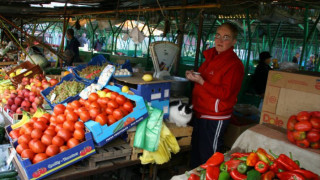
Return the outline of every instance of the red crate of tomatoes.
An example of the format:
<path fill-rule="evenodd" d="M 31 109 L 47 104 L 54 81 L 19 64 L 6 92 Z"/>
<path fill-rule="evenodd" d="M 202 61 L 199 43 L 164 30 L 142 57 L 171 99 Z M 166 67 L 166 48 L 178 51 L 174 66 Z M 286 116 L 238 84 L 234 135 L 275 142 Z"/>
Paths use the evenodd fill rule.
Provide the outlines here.
<path fill-rule="evenodd" d="M 300 112 L 296 115 L 292 115 L 289 119 L 287 123 L 287 136 L 289 141 L 295 144 L 300 147 L 305 148 L 311 147 L 312 148 L 316 149 L 320 149 L 320 112 L 318 111 L 309 112 L 305 111 L 301 111 L 303 112 Z"/>

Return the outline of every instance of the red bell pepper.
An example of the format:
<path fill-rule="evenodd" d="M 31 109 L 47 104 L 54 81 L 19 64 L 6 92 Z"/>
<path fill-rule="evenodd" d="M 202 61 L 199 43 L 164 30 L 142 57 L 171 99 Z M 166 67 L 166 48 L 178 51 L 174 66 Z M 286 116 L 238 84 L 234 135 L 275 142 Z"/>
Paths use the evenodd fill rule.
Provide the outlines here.
<path fill-rule="evenodd" d="M 220 171 L 219 167 L 215 166 L 208 166 L 206 170 L 206 180 L 218 180 L 220 172 Z"/>
<path fill-rule="evenodd" d="M 300 173 L 302 175 L 306 178 L 312 180 L 318 180 L 319 176 L 311 171 L 307 170 L 300 169 L 297 169 L 292 171 L 293 172 Z"/>
<path fill-rule="evenodd" d="M 250 153 L 241 153 L 238 152 L 231 154 L 231 157 L 238 158 L 245 157 L 249 156 Z"/>
<path fill-rule="evenodd" d="M 269 171 L 265 173 L 261 176 L 261 180 L 271 180 L 275 177 L 275 173 L 273 171 Z"/>
<path fill-rule="evenodd" d="M 251 152 L 247 158 L 247 161 L 246 162 L 247 166 L 255 166 L 255 165 L 259 160 L 259 158 L 257 154 L 253 152 L 252 153 Z"/>
<path fill-rule="evenodd" d="M 238 165 L 243 161 L 239 160 L 230 160 L 226 162 L 225 163 L 226 168 L 227 166 L 227 171 L 230 172 L 233 170 L 237 169 Z"/>
<path fill-rule="evenodd" d="M 276 159 L 276 163 L 277 162 L 283 166 L 284 166 L 285 169 L 291 171 L 296 169 L 300 169 L 300 167 L 291 159 L 286 155 L 284 154 L 280 154 L 278 158 Z"/>
<path fill-rule="evenodd" d="M 224 163 L 224 155 L 222 153 L 218 152 L 215 153 L 208 159 L 206 163 L 200 166 L 201 168 L 206 169 L 207 169 L 208 166 L 217 166 L 221 164 L 223 161 Z"/>
<path fill-rule="evenodd" d="M 277 177 L 281 180 L 305 180 L 305 178 L 300 174 L 295 172 L 289 171 L 285 171 L 287 172 L 283 172 L 277 173 Z"/>
<path fill-rule="evenodd" d="M 281 172 L 278 170 L 282 169 L 280 170 L 285 170 L 285 169 L 282 165 L 275 161 L 276 162 L 272 162 L 270 165 L 270 170 L 275 173 Z"/>
<path fill-rule="evenodd" d="M 234 180 L 243 180 L 247 179 L 247 176 L 243 174 L 242 174 L 236 170 L 232 170 L 230 173 L 231 178 Z"/>
<path fill-rule="evenodd" d="M 268 164 L 262 161 L 258 161 L 260 162 L 257 162 L 255 166 L 255 170 L 256 170 L 261 173 L 263 174 L 263 173 L 267 172 L 267 171 L 269 168 Z"/>
<path fill-rule="evenodd" d="M 198 175 L 194 174 L 190 174 L 189 178 L 187 179 L 190 180 L 200 180 L 200 177 Z"/>
<path fill-rule="evenodd" d="M 294 131 L 294 127 L 297 122 L 296 117 L 297 116 L 293 115 L 288 119 L 287 126 L 287 130 L 292 131 Z"/>

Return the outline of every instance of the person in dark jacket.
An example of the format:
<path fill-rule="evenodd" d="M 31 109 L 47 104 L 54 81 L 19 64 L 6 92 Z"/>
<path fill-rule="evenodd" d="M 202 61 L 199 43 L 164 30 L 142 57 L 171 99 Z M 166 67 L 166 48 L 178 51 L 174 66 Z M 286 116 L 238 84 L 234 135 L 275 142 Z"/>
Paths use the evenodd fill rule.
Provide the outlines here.
<path fill-rule="evenodd" d="M 268 75 L 269 70 L 273 70 L 272 69 L 269 64 L 271 63 L 271 57 L 270 53 L 265 51 L 266 52 L 261 52 L 259 55 L 259 63 L 255 70 L 253 77 L 253 85 L 256 93 L 262 97 L 263 99 L 266 88 L 266 86 Z"/>
<path fill-rule="evenodd" d="M 73 62 L 78 62 L 80 61 L 79 54 L 79 48 L 80 44 L 78 40 L 74 37 L 74 30 L 72 29 L 68 29 L 67 32 L 67 44 L 65 50 L 66 51 L 70 51 L 73 53 L 67 53 L 69 54 L 73 54 L 73 56 L 66 59 L 65 64 L 67 66 L 72 66 Z"/>

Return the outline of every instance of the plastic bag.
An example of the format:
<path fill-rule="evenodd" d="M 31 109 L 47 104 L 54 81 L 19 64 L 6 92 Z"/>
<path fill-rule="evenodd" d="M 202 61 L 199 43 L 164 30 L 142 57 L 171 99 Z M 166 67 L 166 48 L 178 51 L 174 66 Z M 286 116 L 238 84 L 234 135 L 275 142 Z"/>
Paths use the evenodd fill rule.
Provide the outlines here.
<path fill-rule="evenodd" d="M 7 162 L 6 162 L 9 157 L 9 152 L 8 148 L 12 146 L 9 144 L 3 144 L 1 145 L 0 146 L 0 155 L 1 153 L 0 160 L 0 172 L 14 169 L 13 165 L 11 162 L 8 166 Z"/>
<path fill-rule="evenodd" d="M 133 28 L 129 34 L 132 40 L 135 44 L 138 44 L 142 42 L 145 38 L 144 34 L 137 28 L 139 27 L 134 27 L 136 28 Z"/>

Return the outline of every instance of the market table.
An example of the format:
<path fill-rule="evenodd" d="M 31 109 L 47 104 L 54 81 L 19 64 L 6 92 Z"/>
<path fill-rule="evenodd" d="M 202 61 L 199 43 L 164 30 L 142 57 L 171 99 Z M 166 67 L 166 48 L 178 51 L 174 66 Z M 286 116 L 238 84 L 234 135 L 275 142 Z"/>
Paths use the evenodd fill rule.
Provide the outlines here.
<path fill-rule="evenodd" d="M 260 147 L 268 150 L 268 149 L 272 150 L 276 155 L 281 153 L 289 155 L 289 152 L 291 152 L 294 160 L 299 160 L 302 167 L 306 169 L 310 170 L 320 175 L 320 150 L 308 148 L 307 149 L 301 148 L 289 142 L 286 135 L 285 131 L 272 126 L 268 125 L 259 124 L 249 129 L 242 133 L 233 145 L 231 149 L 239 148 L 243 150 L 248 151 L 254 150 Z"/>

